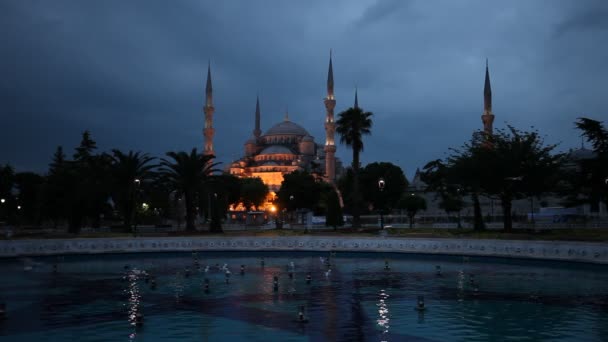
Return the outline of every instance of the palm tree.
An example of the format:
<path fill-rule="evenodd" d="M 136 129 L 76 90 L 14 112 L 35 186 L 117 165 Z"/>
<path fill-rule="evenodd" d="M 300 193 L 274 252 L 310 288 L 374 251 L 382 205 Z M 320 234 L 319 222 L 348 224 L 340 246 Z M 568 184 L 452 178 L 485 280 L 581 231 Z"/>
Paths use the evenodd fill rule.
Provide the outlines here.
<path fill-rule="evenodd" d="M 137 206 L 137 198 L 141 190 L 141 186 L 155 175 L 152 170 L 157 166 L 151 163 L 155 158 L 143 153 L 130 151 L 126 154 L 116 149 L 112 151 L 112 163 L 111 168 L 113 176 L 114 188 L 114 198 L 123 216 L 124 227 L 129 230 L 134 229 L 132 227 Z"/>
<path fill-rule="evenodd" d="M 372 120 L 371 119 L 372 113 L 363 111 L 360 107 L 354 106 L 339 114 L 339 118 L 337 122 L 336 130 L 340 136 L 340 142 L 352 148 L 353 154 L 352 164 L 353 174 L 353 186 L 352 209 L 353 221 L 352 225 L 355 229 L 360 227 L 360 212 L 359 207 L 361 202 L 359 188 L 359 170 L 360 166 L 359 157 L 364 148 L 363 139 L 363 135 L 371 135 Z"/>
<path fill-rule="evenodd" d="M 215 156 L 198 154 L 196 148 L 193 148 L 190 154 L 183 152 L 168 152 L 165 154 L 173 160 L 161 159 L 160 170 L 161 175 L 165 177 L 171 187 L 176 191 L 178 195 L 184 197 L 186 210 L 186 229 L 192 232 L 195 228 L 195 223 L 197 196 L 205 185 L 210 181 L 214 172 L 219 171 L 214 168 L 220 163 L 211 163 Z"/>

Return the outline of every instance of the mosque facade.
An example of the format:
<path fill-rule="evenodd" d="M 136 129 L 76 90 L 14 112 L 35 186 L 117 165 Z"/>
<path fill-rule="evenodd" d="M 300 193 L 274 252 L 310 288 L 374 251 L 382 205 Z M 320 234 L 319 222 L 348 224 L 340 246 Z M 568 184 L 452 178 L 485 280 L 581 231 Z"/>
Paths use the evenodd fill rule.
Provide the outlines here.
<path fill-rule="evenodd" d="M 296 171 L 306 171 L 329 183 L 334 183 L 336 179 L 342 172 L 342 166 L 340 160 L 336 157 L 334 108 L 336 103 L 334 93 L 333 70 L 332 59 L 330 54 L 327 84 L 327 94 L 324 100 L 325 112 L 324 126 L 326 134 L 325 144 L 317 143 L 312 135 L 303 127 L 289 119 L 287 112 L 284 120 L 273 125 L 263 133 L 260 125 L 261 119 L 260 100 L 256 100 L 254 129 L 251 137 L 244 143 L 244 153 L 242 157 L 230 163 L 227 168 L 228 173 L 241 178 L 252 177 L 259 177 L 274 193 L 280 188 L 284 175 Z M 214 154 L 213 141 L 215 131 L 213 127 L 213 115 L 214 111 L 212 91 L 211 72 L 209 66 L 207 77 L 205 106 L 203 110 L 205 114 L 204 141 L 204 154 Z"/>

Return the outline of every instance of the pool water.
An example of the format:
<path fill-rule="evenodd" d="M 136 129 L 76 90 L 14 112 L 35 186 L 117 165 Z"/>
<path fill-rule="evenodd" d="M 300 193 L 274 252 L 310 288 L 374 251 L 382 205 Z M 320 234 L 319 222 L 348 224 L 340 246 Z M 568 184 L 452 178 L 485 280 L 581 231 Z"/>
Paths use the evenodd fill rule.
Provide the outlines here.
<path fill-rule="evenodd" d="M 6 303 L 6 318 L 0 321 L 0 341 L 340 341 L 608 341 L 608 267 L 591 265 L 466 257 L 437 257 L 414 255 L 338 253 L 217 253 L 157 253 L 26 258 L 0 260 L 0 302 Z M 423 296 L 425 310 L 416 310 L 419 296 Z M 143 314 L 143 325 L 137 326 L 137 313 Z M 302 305 L 305 322 L 299 321 L 298 314 Z M 204 290 L 204 278 L 209 280 L 209 293 Z M 278 276 L 278 289 L 273 286 L 273 276 Z M 227 283 L 224 263 L 231 272 Z M 156 288 L 152 288 L 150 276 L 155 279 Z M 306 278 L 309 273 L 312 281 L 308 284 Z M 150 275 L 146 281 L 144 270 Z M 239 271 L 244 264 L 244 275 Z"/>

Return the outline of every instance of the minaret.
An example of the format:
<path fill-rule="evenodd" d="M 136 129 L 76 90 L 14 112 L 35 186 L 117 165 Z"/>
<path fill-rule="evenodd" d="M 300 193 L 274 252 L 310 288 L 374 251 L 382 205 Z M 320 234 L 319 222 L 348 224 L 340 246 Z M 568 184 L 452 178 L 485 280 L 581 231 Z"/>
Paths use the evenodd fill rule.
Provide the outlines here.
<path fill-rule="evenodd" d="M 204 136 L 204 149 L 203 153 L 206 155 L 214 155 L 213 139 L 215 131 L 213 127 L 213 115 L 214 111 L 212 91 L 211 73 L 210 68 L 210 62 L 208 68 L 207 80 L 206 85 L 206 100 L 204 108 L 205 118 L 205 123 L 203 132 Z"/>
<path fill-rule="evenodd" d="M 260 139 L 259 138 L 261 134 L 260 123 L 260 114 L 259 95 L 256 100 L 255 120 L 255 129 L 253 130 L 253 134 L 256 139 Z"/>
<path fill-rule="evenodd" d="M 494 116 L 492 112 L 492 96 L 491 89 L 489 71 L 487 58 L 486 61 L 486 70 L 485 74 L 484 95 L 484 109 L 483 114 L 481 117 L 483 123 L 484 129 L 484 133 L 491 135 L 493 132 L 493 126 Z"/>
<path fill-rule="evenodd" d="M 328 74 L 327 85 L 327 96 L 324 100 L 326 110 L 325 131 L 326 129 L 325 157 L 325 176 L 330 184 L 335 182 L 335 156 L 336 148 L 334 139 L 335 131 L 334 110 L 336 103 L 334 95 L 334 82 L 333 78 L 332 55 L 330 49 L 330 57 Z"/>
<path fill-rule="evenodd" d="M 356 87 L 355 92 L 355 97 L 354 104 L 354 108 L 357 109 L 359 108 L 358 103 L 358 91 Z"/>

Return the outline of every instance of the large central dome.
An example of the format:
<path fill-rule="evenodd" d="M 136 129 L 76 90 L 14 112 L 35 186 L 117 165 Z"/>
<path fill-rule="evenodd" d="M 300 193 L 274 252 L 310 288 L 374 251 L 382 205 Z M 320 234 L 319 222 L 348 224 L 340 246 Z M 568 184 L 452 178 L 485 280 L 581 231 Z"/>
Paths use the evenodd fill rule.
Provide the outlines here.
<path fill-rule="evenodd" d="M 288 120 L 278 123 L 273 126 L 264 134 L 265 136 L 278 135 L 292 135 L 305 136 L 309 135 L 305 129 L 299 125 Z"/>

